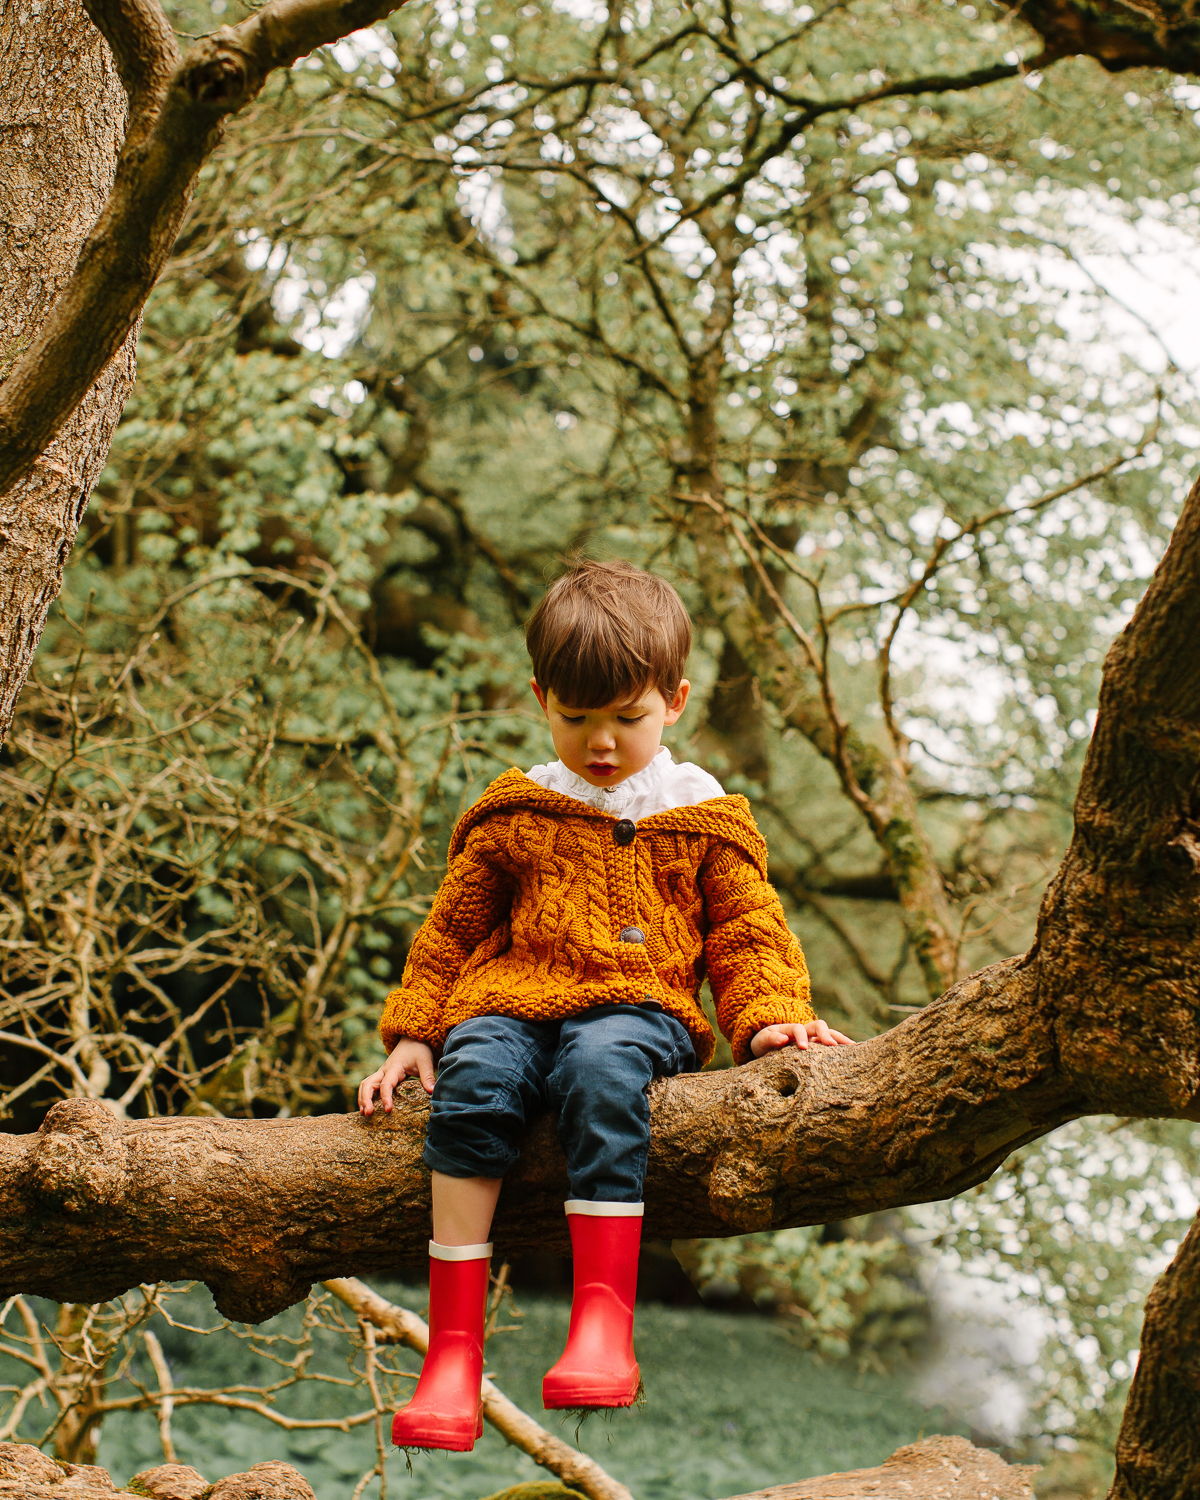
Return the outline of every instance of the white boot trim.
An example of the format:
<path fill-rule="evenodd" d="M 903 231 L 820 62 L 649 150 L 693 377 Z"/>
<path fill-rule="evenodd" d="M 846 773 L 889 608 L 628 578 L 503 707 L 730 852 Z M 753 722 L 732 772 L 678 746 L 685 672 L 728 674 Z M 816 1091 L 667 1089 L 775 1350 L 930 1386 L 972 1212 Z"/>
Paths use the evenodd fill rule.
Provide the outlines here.
<path fill-rule="evenodd" d="M 429 1254 L 431 1258 L 446 1261 L 463 1261 L 490 1258 L 493 1251 L 493 1243 L 459 1246 L 445 1246 L 431 1239 L 429 1243 Z"/>
<path fill-rule="evenodd" d="M 566 1215 L 575 1215 L 605 1217 L 644 1217 L 644 1203 L 594 1202 L 583 1200 L 567 1200 L 565 1204 Z"/>

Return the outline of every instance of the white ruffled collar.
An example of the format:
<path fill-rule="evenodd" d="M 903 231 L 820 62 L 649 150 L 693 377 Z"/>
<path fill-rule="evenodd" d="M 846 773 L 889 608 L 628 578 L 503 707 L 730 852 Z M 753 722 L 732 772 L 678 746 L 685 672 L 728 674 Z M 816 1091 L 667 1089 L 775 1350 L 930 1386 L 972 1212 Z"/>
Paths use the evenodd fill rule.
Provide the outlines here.
<path fill-rule="evenodd" d="M 552 763 L 544 769 L 553 773 L 553 789 L 597 809 L 609 812 L 618 817 L 635 802 L 652 795 L 662 782 L 664 772 L 674 765 L 669 749 L 665 746 L 660 746 L 651 762 L 639 772 L 635 773 L 613 788 L 594 786 L 576 773 L 572 772 L 560 761 Z"/>
<path fill-rule="evenodd" d="M 688 762 L 676 764 L 667 746 L 660 746 L 651 763 L 613 788 L 593 786 L 559 761 L 533 767 L 525 774 L 539 785 L 617 818 L 630 817 L 635 821 L 655 813 L 725 795 L 720 783 L 700 767 Z"/>

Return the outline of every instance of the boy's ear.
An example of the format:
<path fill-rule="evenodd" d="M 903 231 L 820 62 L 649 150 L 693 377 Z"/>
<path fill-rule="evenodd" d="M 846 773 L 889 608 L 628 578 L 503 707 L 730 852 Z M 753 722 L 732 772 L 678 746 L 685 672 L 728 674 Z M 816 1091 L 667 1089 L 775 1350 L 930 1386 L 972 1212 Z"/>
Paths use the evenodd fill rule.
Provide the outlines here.
<path fill-rule="evenodd" d="M 549 710 L 545 695 L 535 678 L 530 678 L 529 684 L 543 711 L 548 715 Z"/>
<path fill-rule="evenodd" d="M 673 724 L 682 716 L 690 691 L 690 682 L 686 679 L 682 679 L 668 707 L 664 720 L 665 727 Z"/>

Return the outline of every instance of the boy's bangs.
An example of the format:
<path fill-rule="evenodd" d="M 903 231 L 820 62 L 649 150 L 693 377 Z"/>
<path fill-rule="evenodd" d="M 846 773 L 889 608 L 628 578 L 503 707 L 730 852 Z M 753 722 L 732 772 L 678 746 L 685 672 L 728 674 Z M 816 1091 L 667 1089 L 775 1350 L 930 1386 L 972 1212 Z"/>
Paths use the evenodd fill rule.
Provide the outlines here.
<path fill-rule="evenodd" d="M 550 661 L 542 687 L 553 692 L 561 705 L 573 708 L 594 709 L 614 704 L 632 704 L 657 684 L 655 668 L 642 648 L 646 644 L 633 639 L 635 632 L 615 630 L 613 621 L 602 616 L 560 644 Z"/>

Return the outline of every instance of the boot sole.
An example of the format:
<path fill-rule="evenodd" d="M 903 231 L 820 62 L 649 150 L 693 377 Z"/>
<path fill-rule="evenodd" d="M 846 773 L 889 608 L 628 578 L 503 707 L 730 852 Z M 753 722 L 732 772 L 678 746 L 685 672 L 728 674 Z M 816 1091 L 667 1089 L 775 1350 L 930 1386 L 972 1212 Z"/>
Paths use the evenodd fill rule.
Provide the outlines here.
<path fill-rule="evenodd" d="M 398 1413 L 393 1421 L 391 1437 L 394 1446 L 410 1449 L 427 1449 L 458 1452 L 471 1452 L 483 1431 L 482 1414 L 475 1421 L 421 1416 L 402 1423 L 403 1413 Z"/>
<path fill-rule="evenodd" d="M 553 1385 L 543 1382 L 543 1405 L 546 1410 L 604 1409 L 629 1407 L 635 1403 L 641 1385 L 639 1368 L 635 1365 L 630 1377 L 616 1378 L 609 1376 L 581 1376 L 555 1381 Z"/>

